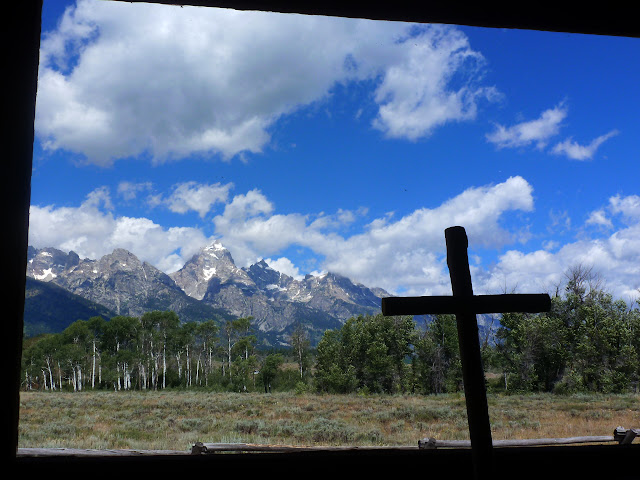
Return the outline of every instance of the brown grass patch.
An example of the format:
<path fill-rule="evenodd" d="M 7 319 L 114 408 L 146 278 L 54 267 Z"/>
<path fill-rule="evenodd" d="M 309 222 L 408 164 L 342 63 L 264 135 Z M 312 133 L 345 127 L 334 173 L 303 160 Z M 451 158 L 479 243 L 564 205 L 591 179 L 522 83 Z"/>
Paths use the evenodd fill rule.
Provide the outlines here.
<path fill-rule="evenodd" d="M 457 394 L 422 396 L 295 395 L 290 393 L 262 394 L 242 394 L 168 391 L 164 392 L 89 392 L 70 393 L 30 392 L 21 394 L 19 447 L 59 447 L 93 449 L 126 448 L 152 450 L 188 450 L 194 443 L 249 443 L 295 445 L 417 445 L 418 440 L 428 437 L 444 440 L 469 439 L 464 396 Z M 615 427 L 640 428 L 640 395 L 587 395 L 559 396 L 548 394 L 519 395 L 489 395 L 489 407 L 494 439 L 551 438 L 591 435 L 611 435 Z"/>

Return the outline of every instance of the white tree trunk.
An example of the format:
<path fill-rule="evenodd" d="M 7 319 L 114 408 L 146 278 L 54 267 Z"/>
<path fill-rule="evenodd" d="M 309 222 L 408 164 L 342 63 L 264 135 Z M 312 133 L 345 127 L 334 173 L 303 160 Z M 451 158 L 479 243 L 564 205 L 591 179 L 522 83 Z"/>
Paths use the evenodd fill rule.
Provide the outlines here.
<path fill-rule="evenodd" d="M 95 380 L 96 360 L 96 344 L 95 339 L 93 339 L 92 346 L 92 365 L 91 384 L 91 388 L 94 389 L 95 387 Z"/>
<path fill-rule="evenodd" d="M 140 362 L 139 367 L 141 379 L 141 388 L 146 391 L 147 382 L 147 378 L 145 366 L 141 363 Z"/>
<path fill-rule="evenodd" d="M 50 389 L 53 391 L 55 389 L 55 385 L 53 381 L 52 369 L 51 366 L 49 358 L 46 359 L 47 364 L 47 368 L 49 375 L 49 381 Z M 46 376 L 44 376 L 45 382 L 45 390 L 46 388 Z"/>
<path fill-rule="evenodd" d="M 178 376 L 181 381 L 182 378 L 182 370 L 181 357 L 180 352 L 177 352 L 176 355 L 175 355 L 178 368 Z"/>
<path fill-rule="evenodd" d="M 167 370 L 166 357 L 166 342 L 164 346 L 163 344 L 163 389 L 167 388 L 166 387 L 166 374 Z"/>
<path fill-rule="evenodd" d="M 228 341 L 228 367 L 229 371 L 228 372 L 230 378 L 231 376 L 231 337 L 229 334 Z"/>
<path fill-rule="evenodd" d="M 187 369 L 186 376 L 186 385 L 188 388 L 191 384 L 191 365 L 189 347 L 187 344 L 186 349 L 186 371 Z"/>
<path fill-rule="evenodd" d="M 197 359 L 196 372 L 196 384 L 199 384 L 199 377 L 201 361 L 201 354 L 199 354 Z"/>

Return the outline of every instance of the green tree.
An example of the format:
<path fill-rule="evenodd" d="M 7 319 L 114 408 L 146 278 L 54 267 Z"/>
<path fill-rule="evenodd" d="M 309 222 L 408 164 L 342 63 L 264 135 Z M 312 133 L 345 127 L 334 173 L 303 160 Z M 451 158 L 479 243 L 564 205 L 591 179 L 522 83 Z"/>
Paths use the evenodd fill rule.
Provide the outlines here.
<path fill-rule="evenodd" d="M 561 298 L 559 287 L 550 312 L 534 315 L 515 313 L 504 314 L 498 336 L 499 341 L 497 351 L 505 371 L 509 373 L 509 383 L 513 388 L 521 390 L 568 392 L 577 391 L 620 392 L 637 387 L 639 374 L 639 355 L 637 335 L 637 311 L 629 308 L 624 301 L 616 300 L 604 290 L 602 279 L 589 268 L 578 266 L 569 269 L 566 274 L 567 281 Z"/>
<path fill-rule="evenodd" d="M 298 321 L 290 337 L 290 340 L 292 353 L 297 362 L 300 379 L 304 379 L 306 373 L 310 365 L 310 354 L 309 350 L 310 346 L 310 341 L 309 336 L 302 323 Z"/>
<path fill-rule="evenodd" d="M 557 310 L 560 305 L 560 299 L 554 299 L 551 313 L 535 315 L 519 313 L 507 313 L 502 316 L 502 326 L 499 330 L 497 336 L 500 341 L 496 350 L 501 355 L 503 368 L 509 375 L 509 384 L 512 389 L 530 391 L 550 391 L 561 378 L 565 369 L 568 355 L 567 344 L 569 335 L 565 325 L 561 318 L 557 316 Z"/>
<path fill-rule="evenodd" d="M 245 385 L 248 380 L 248 368 L 242 368 L 232 369 L 234 355 L 238 360 L 244 359 L 246 363 L 252 363 L 248 360 L 253 353 L 257 339 L 253 332 L 253 317 L 249 316 L 227 321 L 222 325 L 222 339 L 226 353 L 226 372 L 229 381 L 233 384 L 233 373 L 244 375 L 239 381 Z"/>
<path fill-rule="evenodd" d="M 316 387 L 319 391 L 329 393 L 347 393 L 355 391 L 358 385 L 354 366 L 351 364 L 346 345 L 343 341 L 343 329 L 339 330 L 329 330 L 325 331 L 317 347 L 316 368 L 315 379 Z"/>
<path fill-rule="evenodd" d="M 107 321 L 102 316 L 96 316 L 90 318 L 87 322 L 91 335 L 91 387 L 92 389 L 96 387 L 96 378 L 99 386 L 101 381 L 101 355 L 102 347 L 101 349 L 102 340 L 105 330 Z"/>
<path fill-rule="evenodd" d="M 198 327 L 197 322 L 187 322 L 180 325 L 175 329 L 169 343 L 171 352 L 176 360 L 176 365 L 178 372 L 178 382 L 186 387 L 191 387 L 193 380 L 193 359 L 196 348 L 196 338 Z M 184 366 L 184 380 L 183 377 L 183 364 Z"/>
<path fill-rule="evenodd" d="M 142 360 L 138 358 L 141 329 L 141 324 L 138 318 L 127 316 L 116 316 L 104 324 L 102 338 L 102 349 L 107 357 L 103 363 L 109 370 L 102 375 L 107 382 L 113 385 L 114 390 L 128 390 L 133 388 L 133 369 Z"/>
<path fill-rule="evenodd" d="M 234 346 L 235 350 L 243 356 L 246 361 L 253 352 L 257 339 L 253 331 L 253 316 L 239 318 L 233 321 L 233 329 L 237 334 L 237 339 Z"/>
<path fill-rule="evenodd" d="M 415 342 L 415 357 L 413 362 L 414 376 L 414 381 L 418 390 L 424 393 L 439 393 L 457 391 L 462 388 L 462 373 L 459 349 L 456 319 L 454 315 L 435 315 L 432 321 L 426 325 L 425 329 Z"/>
<path fill-rule="evenodd" d="M 28 347 L 23 350 L 23 368 L 26 388 L 33 389 L 51 390 L 62 389 L 62 367 L 64 362 L 61 351 L 64 344 L 62 335 L 58 334 L 45 334 L 39 338 L 31 341 Z"/>
<path fill-rule="evenodd" d="M 170 349 L 169 338 L 176 333 L 180 325 L 180 320 L 176 313 L 172 311 L 154 311 L 143 314 L 140 318 L 141 326 L 143 334 L 143 340 L 141 347 L 146 358 L 148 367 L 151 371 L 150 386 L 156 391 L 159 387 L 166 388 L 167 373 L 168 365 L 168 356 L 171 352 Z M 162 385 L 158 383 L 162 377 Z"/>
<path fill-rule="evenodd" d="M 363 316 L 353 317 L 346 321 L 339 331 L 326 331 L 318 345 L 316 371 L 316 385 L 319 390 L 340 393 L 346 393 L 360 389 L 372 392 L 389 393 L 405 391 L 407 386 L 408 369 L 406 361 L 412 353 L 412 345 L 414 340 L 415 324 L 411 317 L 386 317 L 380 314 L 375 316 Z"/>
<path fill-rule="evenodd" d="M 199 323 L 196 331 L 197 343 L 199 346 L 197 367 L 196 371 L 197 381 L 201 380 L 199 373 L 202 366 L 202 368 L 205 386 L 208 386 L 209 379 L 211 375 L 213 366 L 213 361 L 216 351 L 216 344 L 218 340 L 219 327 L 214 320 L 209 320 Z"/>
<path fill-rule="evenodd" d="M 260 373 L 265 391 L 265 393 L 271 393 L 272 385 L 277 376 L 280 367 L 283 363 L 284 359 L 282 355 L 278 353 L 274 354 L 270 354 L 266 356 L 263 362 Z"/>

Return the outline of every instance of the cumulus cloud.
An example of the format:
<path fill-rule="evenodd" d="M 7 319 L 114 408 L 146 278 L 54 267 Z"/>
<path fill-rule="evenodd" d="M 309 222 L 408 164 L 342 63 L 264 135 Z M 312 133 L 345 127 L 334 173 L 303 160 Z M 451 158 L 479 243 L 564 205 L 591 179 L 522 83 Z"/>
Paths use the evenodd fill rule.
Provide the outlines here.
<path fill-rule="evenodd" d="M 158 163 L 195 154 L 218 155 L 227 159 L 243 152 L 260 152 L 270 144 L 269 128 L 282 117 L 328 97 L 334 85 L 365 80 L 374 82 L 374 98 L 380 108 L 373 125 L 390 137 L 414 139 L 430 134 L 433 129 L 448 122 L 474 119 L 480 99 L 495 97 L 495 88 L 480 85 L 483 60 L 480 54 L 472 50 L 465 35 L 451 26 L 419 26 L 400 23 L 203 8 L 79 0 L 77 6 L 67 9 L 57 29 L 46 34 L 42 42 L 35 131 L 45 149 L 75 152 L 91 164 L 108 165 L 117 159 L 146 154 Z"/>
<path fill-rule="evenodd" d="M 153 187 L 151 182 L 142 182 L 136 183 L 127 181 L 123 181 L 118 184 L 117 192 L 120 197 L 127 201 L 135 200 L 140 192 L 150 191 Z"/>
<path fill-rule="evenodd" d="M 587 145 L 581 145 L 575 142 L 570 138 L 554 146 L 551 153 L 558 154 L 564 154 L 570 159 L 583 161 L 592 159 L 598 149 L 605 141 L 619 133 L 616 129 L 606 134 L 598 137 L 589 144 Z"/>
<path fill-rule="evenodd" d="M 499 148 L 512 148 L 526 146 L 534 144 L 539 148 L 544 148 L 550 138 L 558 134 L 562 121 L 567 117 L 567 109 L 563 103 L 545 111 L 536 119 L 522 122 L 509 127 L 497 124 L 494 132 L 486 135 L 486 139 L 491 143 L 495 144 Z"/>
<path fill-rule="evenodd" d="M 216 234 L 220 236 L 224 244 L 231 252 L 235 261 L 241 266 L 248 266 L 259 258 L 277 253 L 292 244 L 300 243 L 302 237 L 307 229 L 307 222 L 308 216 L 300 214 L 273 214 L 275 207 L 260 190 L 252 190 L 244 194 L 236 195 L 225 207 L 223 213 L 214 217 L 213 222 Z"/>
<path fill-rule="evenodd" d="M 503 228 L 502 221 L 507 213 L 517 211 L 528 212 L 534 209 L 532 187 L 523 177 L 512 177 L 499 184 L 470 188 L 433 208 L 420 208 L 398 219 L 391 215 L 372 220 L 361 232 L 350 236 L 341 235 L 337 224 L 329 222 L 315 222 L 312 216 L 298 214 L 280 215 L 275 213 L 275 207 L 259 192 L 237 196 L 229 205 L 237 201 L 242 207 L 215 218 L 216 232 L 240 262 L 252 263 L 264 256 L 274 256 L 290 246 L 307 247 L 320 258 L 319 271 L 333 271 L 369 286 L 377 286 L 401 295 L 450 295 L 451 289 L 445 251 L 444 228 L 455 225 L 465 226 L 470 244 L 470 252 L 486 250 L 497 251 L 521 241 L 517 227 Z M 551 238 L 543 241 L 544 249 L 528 251 L 524 245 L 506 250 L 491 264 L 476 253 L 472 273 L 475 293 L 501 293 L 514 290 L 523 293 L 554 292 L 565 280 L 565 273 L 570 267 L 580 264 L 590 266 L 607 279 L 607 288 L 619 298 L 632 299 L 640 286 L 640 196 L 612 196 L 606 206 L 593 213 L 591 223 L 614 224 L 609 217 L 614 216 L 626 222 L 626 226 L 603 237 L 600 229 L 590 237 L 584 233 L 579 240 L 561 246 Z M 268 260 L 273 269 L 298 275 L 299 269 L 287 259 Z M 567 216 L 561 216 L 562 224 L 566 226 Z"/>
<path fill-rule="evenodd" d="M 517 236 L 501 227 L 500 220 L 505 213 L 513 210 L 529 211 L 533 209 L 532 187 L 522 177 L 513 177 L 500 184 L 470 188 L 434 209 L 422 208 L 394 221 L 391 217 L 374 220 L 360 233 L 348 237 L 340 234 L 338 223 L 318 220 L 309 215 L 295 214 L 282 215 L 273 213 L 274 207 L 261 192 L 253 191 L 234 197 L 222 214 L 213 219 L 216 233 L 231 252 L 235 260 L 243 266 L 255 262 L 257 258 L 274 255 L 293 245 L 308 248 L 322 258 L 322 269 L 336 272 L 365 284 L 395 290 L 399 288 L 408 289 L 415 293 L 450 291 L 446 266 L 443 262 L 444 246 L 444 229 L 453 225 L 464 225 L 473 244 L 477 247 L 499 247 L 516 240 Z M 345 213 L 341 211 L 334 216 L 341 219 Z"/>
<path fill-rule="evenodd" d="M 335 271 L 367 286 L 383 287 L 392 293 L 406 295 L 449 295 L 451 290 L 446 260 L 444 229 L 455 224 L 465 226 L 469 239 L 475 293 L 499 293 L 513 290 L 524 293 L 552 292 L 562 283 L 568 268 L 580 264 L 591 267 L 607 279 L 607 288 L 619 298 L 633 299 L 640 284 L 640 197 L 615 195 L 590 218 L 592 223 L 610 225 L 609 231 L 594 230 L 589 237 L 585 231 L 578 240 L 560 246 L 550 238 L 540 250 L 527 251 L 523 244 L 506 250 L 491 264 L 479 252 L 490 250 L 498 251 L 517 243 L 520 237 L 513 225 L 508 229 L 502 226 L 504 217 L 514 211 L 528 212 L 533 209 L 533 187 L 522 177 L 512 177 L 499 184 L 470 188 L 433 208 L 421 208 L 399 218 L 390 215 L 371 221 L 355 235 L 345 235 L 339 221 L 317 222 L 319 218 L 345 219 L 345 209 L 330 215 L 277 214 L 273 203 L 260 191 L 252 190 L 227 200 L 223 212 L 212 219 L 214 234 L 210 237 L 198 228 L 165 228 L 148 218 L 117 216 L 109 208 L 109 191 L 104 188 L 93 190 L 79 207 L 31 206 L 29 243 L 39 248 L 51 246 L 67 251 L 74 250 L 82 257 L 99 258 L 117 247 L 126 248 L 142 259 L 169 273 L 178 269 L 194 254 L 215 237 L 228 248 L 239 266 L 246 266 L 263 258 L 272 268 L 299 279 L 305 272 L 281 253 L 294 246 L 310 250 L 318 258 L 317 271 Z"/>
<path fill-rule="evenodd" d="M 200 229 L 181 227 L 165 228 L 146 218 L 118 217 L 105 210 L 103 203 L 94 201 L 99 197 L 104 198 L 105 189 L 98 189 L 88 195 L 86 200 L 79 207 L 31 206 L 29 226 L 29 244 L 38 248 L 53 247 L 66 251 L 73 250 L 84 258 L 96 259 L 111 252 L 116 248 L 125 248 L 138 256 L 141 260 L 146 261 L 168 273 L 178 269 L 209 240 Z"/>
<path fill-rule="evenodd" d="M 625 221 L 629 221 L 633 223 L 640 222 L 640 196 L 636 195 L 631 195 L 623 197 L 619 195 L 617 195 L 610 198 L 609 203 L 609 209 L 615 214 L 620 214 Z"/>
<path fill-rule="evenodd" d="M 287 257 L 281 257 L 275 260 L 268 258 L 264 261 L 272 268 L 277 271 L 285 274 L 295 279 L 300 280 L 303 278 L 298 268 Z"/>
<path fill-rule="evenodd" d="M 375 98 L 380 106 L 378 117 L 374 120 L 374 126 L 393 138 L 406 138 L 413 140 L 429 135 L 433 129 L 448 122 L 474 119 L 477 113 L 478 101 L 482 99 L 492 100 L 500 94 L 494 87 L 481 87 L 468 83 L 456 88 L 449 87 L 454 76 L 462 70 L 477 70 L 485 63 L 481 53 L 471 50 L 467 37 L 458 31 L 446 31 L 438 29 L 427 30 L 405 42 L 406 47 L 398 52 L 400 56 L 395 64 L 389 66 L 384 73 L 382 81 L 375 92 Z"/>
<path fill-rule="evenodd" d="M 173 191 L 170 195 L 164 202 L 172 212 L 179 213 L 185 213 L 189 211 L 194 211 L 198 213 L 201 218 L 204 218 L 214 205 L 218 203 L 226 203 L 229 194 L 229 190 L 234 186 L 231 183 L 223 185 L 219 183 L 211 184 L 201 184 L 194 181 L 179 184 L 175 186 Z"/>
<path fill-rule="evenodd" d="M 597 235 L 589 237 L 583 234 L 579 240 L 565 244 L 555 252 L 540 250 L 526 252 L 511 250 L 501 255 L 495 266 L 479 273 L 480 286 L 487 291 L 500 292 L 506 284 L 510 290 L 514 288 L 521 292 L 545 292 L 555 293 L 556 286 L 561 286 L 565 279 L 564 274 L 571 267 L 581 265 L 592 268 L 606 280 L 605 288 L 616 297 L 628 301 L 637 298 L 640 279 L 640 197 L 632 195 L 627 197 L 616 196 L 610 198 L 608 206 L 593 212 L 587 223 L 606 226 L 610 228 L 614 227 L 613 218 L 606 217 L 606 209 L 614 216 L 627 221 L 625 226 L 603 236 Z"/>
<path fill-rule="evenodd" d="M 598 210 L 591 212 L 588 218 L 585 223 L 587 225 L 591 225 L 609 228 L 612 227 L 612 223 L 610 219 L 606 216 L 606 212 L 602 209 L 598 209 Z"/>

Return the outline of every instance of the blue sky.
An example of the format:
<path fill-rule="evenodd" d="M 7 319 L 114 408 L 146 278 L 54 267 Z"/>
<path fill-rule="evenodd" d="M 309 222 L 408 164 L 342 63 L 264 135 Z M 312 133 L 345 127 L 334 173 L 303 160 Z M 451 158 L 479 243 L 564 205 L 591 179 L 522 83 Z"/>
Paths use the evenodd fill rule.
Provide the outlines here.
<path fill-rule="evenodd" d="M 474 290 L 478 293 L 553 291 L 567 269 L 578 264 L 594 268 L 616 296 L 630 301 L 638 297 L 640 284 L 640 122 L 639 118 L 640 40 L 588 35 L 371 21 L 115 2 L 44 0 L 30 223 L 30 245 L 76 251 L 82 257 L 97 258 L 121 246 L 170 274 L 214 238 L 226 245 L 240 267 L 263 258 L 279 271 L 297 276 L 330 270 L 395 294 L 450 294 L 443 229 L 462 224 L 469 235 Z"/>

